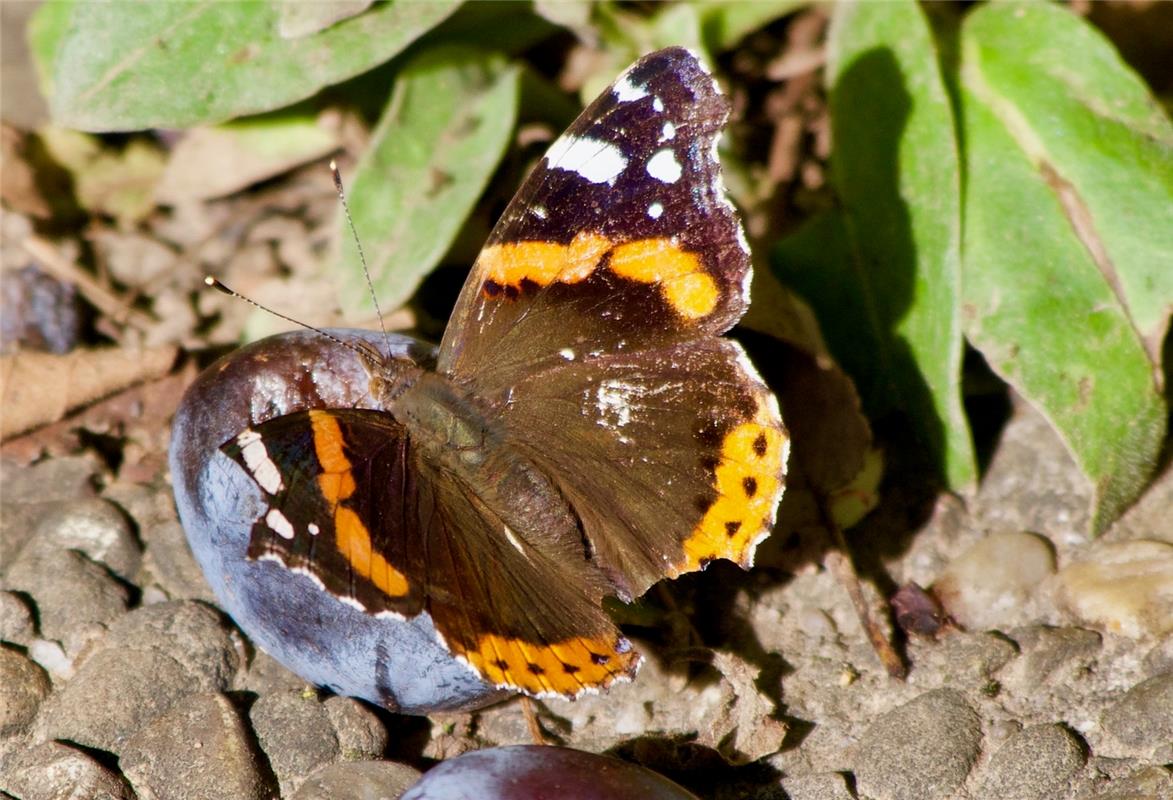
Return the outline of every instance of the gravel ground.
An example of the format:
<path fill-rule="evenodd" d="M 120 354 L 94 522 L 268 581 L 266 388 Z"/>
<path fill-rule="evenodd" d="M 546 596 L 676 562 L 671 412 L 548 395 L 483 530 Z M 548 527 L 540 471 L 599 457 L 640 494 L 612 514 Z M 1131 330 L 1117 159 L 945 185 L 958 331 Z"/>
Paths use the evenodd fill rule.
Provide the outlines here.
<path fill-rule="evenodd" d="M 1013 412 L 976 499 L 942 498 L 919 530 L 907 530 L 907 516 L 882 507 L 851 534 L 859 561 L 894 584 L 932 585 L 956 623 L 931 638 L 910 637 L 905 650 L 911 668 L 906 682 L 889 679 L 871 651 L 845 593 L 828 572 L 803 557 L 802 539 L 775 542 L 765 566 L 746 575 L 719 567 L 665 589 L 685 627 L 707 632 L 717 617 L 726 646 L 699 657 L 658 647 L 655 635 L 635 638 L 650 657 L 637 682 L 576 702 L 547 701 L 533 704 L 548 737 L 582 749 L 611 752 L 666 773 L 703 797 L 845 798 L 1173 798 L 1173 474 L 1168 471 L 1120 523 L 1097 541 L 1086 538 L 1088 492 L 1061 444 L 1039 416 L 1021 404 Z M 107 483 L 94 460 L 51 458 L 28 468 L 4 464 L 0 612 L 0 790 L 18 798 L 301 798 L 396 797 L 436 760 L 485 745 L 532 742 L 521 704 L 513 700 L 475 714 L 409 718 L 313 690 L 254 647 L 215 606 L 175 518 L 168 484 Z"/>

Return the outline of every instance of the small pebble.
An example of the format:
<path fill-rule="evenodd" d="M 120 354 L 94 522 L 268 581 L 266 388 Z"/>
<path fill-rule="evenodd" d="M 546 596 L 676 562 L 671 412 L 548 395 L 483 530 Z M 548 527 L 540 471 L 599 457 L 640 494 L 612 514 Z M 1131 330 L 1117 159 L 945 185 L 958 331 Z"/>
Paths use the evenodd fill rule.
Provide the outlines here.
<path fill-rule="evenodd" d="M 1114 704 L 1105 709 L 1100 718 L 1103 729 L 1119 742 L 1133 750 L 1132 756 L 1150 757 L 1156 754 L 1163 759 L 1173 755 L 1173 672 L 1168 672 L 1148 679 L 1132 687 Z"/>
<path fill-rule="evenodd" d="M 1045 684 L 1060 684 L 1072 680 L 1076 674 L 1092 665 L 1102 649 L 1102 636 L 1095 631 L 1074 627 L 1056 627 L 1033 625 L 1011 631 L 1010 636 L 1020 646 L 1021 656 L 1001 677 L 1006 681 L 1016 680 L 1024 693 L 1028 693 Z"/>
<path fill-rule="evenodd" d="M 236 800 L 259 800 L 276 795 L 265 783 L 263 762 L 252 745 L 252 738 L 241 715 L 226 697 L 213 693 L 197 693 L 186 696 L 127 740 L 120 758 L 120 766 L 140 798 L 159 800 L 195 800 L 199 798 L 232 798 Z"/>
<path fill-rule="evenodd" d="M 1164 672 L 1173 671 L 1173 636 L 1166 636 L 1155 645 L 1144 657 L 1143 664 L 1147 676 L 1154 676 Z"/>
<path fill-rule="evenodd" d="M 98 467 L 95 461 L 88 457 L 49 458 L 30 467 L 20 467 L 0 460 L 0 483 L 4 488 L 4 514 L 0 515 L 0 570 L 12 563 L 17 554 L 32 537 L 35 527 L 42 518 L 60 505 L 79 498 L 93 495 L 93 483 Z"/>
<path fill-rule="evenodd" d="M 393 762 L 376 761 L 338 762 L 323 767 L 307 778 L 290 800 L 392 800 L 399 797 L 421 777 L 421 773 L 410 766 Z"/>
<path fill-rule="evenodd" d="M 842 774 L 834 772 L 784 776 L 780 783 L 788 800 L 855 800 Z"/>
<path fill-rule="evenodd" d="M 13 592 L 7 591 L 0 591 L 0 642 L 6 642 L 26 646 L 36 637 L 36 628 L 32 612 L 23 597 Z"/>
<path fill-rule="evenodd" d="M 79 552 L 30 546 L 25 548 L 9 569 L 6 577 L 8 588 L 28 594 L 34 600 L 42 638 L 60 641 L 67 655 L 74 657 L 93 637 L 92 625 L 107 626 L 126 614 L 129 597 L 128 590 L 103 567 Z"/>
<path fill-rule="evenodd" d="M 77 667 L 75 676 L 45 701 L 34 729 L 39 739 L 65 739 L 81 745 L 118 753 L 127 738 L 190 692 L 223 691 L 230 686 L 240 664 L 235 638 L 216 611 L 194 602 L 173 602 L 138 608 L 120 619 Z"/>
<path fill-rule="evenodd" d="M 1173 796 L 1173 773 L 1168 768 L 1159 766 L 1147 766 L 1139 769 L 1110 783 L 1105 790 L 1095 795 L 1095 800 L 1170 800 Z"/>
<path fill-rule="evenodd" d="M 0 790 L 23 800 L 89 800 L 133 800 L 134 794 L 123 779 L 86 754 L 63 743 L 46 741 L 19 754 L 15 761 L 0 772 Z"/>
<path fill-rule="evenodd" d="M 1138 540 L 1120 543 L 1099 543 L 1081 561 L 1059 571 L 1057 593 L 1061 603 L 1082 622 L 1134 638 L 1163 635 L 1173 631 L 1173 545 L 1158 541 Z"/>
<path fill-rule="evenodd" d="M 323 705 L 334 728 L 342 758 L 346 760 L 365 760 L 379 758 L 388 747 L 389 739 L 386 728 L 380 719 L 362 703 L 351 698 L 336 696 L 325 698 Z"/>
<path fill-rule="evenodd" d="M 859 742 L 854 768 L 859 794 L 874 800 L 922 800 L 951 797 L 965 780 L 980 754 L 982 735 L 980 720 L 961 693 L 952 689 L 938 689 L 923 694 L 909 702 L 885 713 L 870 725 Z"/>
<path fill-rule="evenodd" d="M 1010 737 L 996 752 L 982 771 L 981 790 L 976 797 L 1001 798 L 1013 798 L 1017 800 L 1048 800 L 1064 795 L 1070 781 L 1082 767 L 1085 761 L 1083 748 L 1072 733 L 1061 725 L 1045 724 L 1029 727 Z"/>
<path fill-rule="evenodd" d="M 966 629 L 973 630 L 1001 629 L 1025 623 L 1034 618 L 1030 602 L 1042 583 L 1055 569 L 1055 559 L 1052 545 L 1042 537 L 1030 533 L 1011 532 L 989 534 L 949 563 L 932 586 L 932 590 L 950 616 Z"/>
<path fill-rule="evenodd" d="M 286 691 L 299 691 L 316 688 L 295 674 L 262 649 L 257 649 L 250 660 L 247 669 L 240 673 L 235 690 L 250 692 L 257 695 L 263 695 Z"/>
<path fill-rule="evenodd" d="M 1014 643 L 999 635 L 985 631 L 975 633 L 955 631 L 938 642 L 916 644 L 910 651 L 913 662 L 927 675 L 947 675 L 949 685 L 955 688 L 978 688 L 988 683 L 992 676 L 1019 654 Z"/>
<path fill-rule="evenodd" d="M 286 796 L 296 790 L 313 771 L 336 760 L 341 752 L 333 725 L 325 708 L 314 692 L 280 692 L 262 696 L 249 708 L 249 717 L 258 742 L 279 782 L 282 796 Z"/>
<path fill-rule="evenodd" d="M 42 547 L 50 549 L 79 550 L 92 560 L 102 564 L 117 576 L 129 581 L 135 577 L 141 563 L 142 551 L 125 514 L 113 504 L 100 498 L 89 498 L 74 501 L 55 508 L 46 515 L 36 527 L 34 538 L 27 547 Z"/>
<path fill-rule="evenodd" d="M 44 670 L 22 653 L 0 646 L 0 736 L 9 736 L 22 732 L 33 720 L 42 701 L 50 692 L 51 684 Z"/>
<path fill-rule="evenodd" d="M 196 599 L 217 605 L 215 596 L 198 563 L 193 556 L 181 524 L 174 519 L 156 523 L 151 532 L 150 547 L 144 558 L 144 568 L 163 591 L 172 598 Z"/>

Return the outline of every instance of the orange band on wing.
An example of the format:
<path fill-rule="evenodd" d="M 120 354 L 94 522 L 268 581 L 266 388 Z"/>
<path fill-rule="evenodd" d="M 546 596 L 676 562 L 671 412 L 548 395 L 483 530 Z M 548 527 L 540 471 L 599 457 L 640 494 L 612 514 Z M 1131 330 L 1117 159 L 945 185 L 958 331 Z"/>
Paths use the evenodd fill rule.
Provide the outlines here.
<path fill-rule="evenodd" d="M 344 441 L 339 424 L 334 417 L 322 411 L 312 409 L 309 413 L 313 434 L 313 438 L 317 459 L 323 471 L 318 480 L 320 490 L 329 503 L 335 505 L 350 497 L 356 489 L 356 484 L 351 471 L 351 464 L 344 452 Z"/>
<path fill-rule="evenodd" d="M 529 241 L 503 244 L 486 247 L 480 256 L 478 267 L 482 281 L 491 281 L 501 286 L 519 287 L 524 279 L 543 287 L 555 282 L 571 284 L 579 282 L 591 274 L 613 244 L 606 237 L 582 231 L 567 245 L 542 241 Z"/>
<path fill-rule="evenodd" d="M 789 440 L 778 421 L 759 400 L 759 410 L 754 420 L 737 425 L 725 435 L 721 442 L 719 460 L 714 472 L 713 484 L 717 497 L 684 543 L 684 564 L 676 566 L 676 574 L 702 569 L 711 560 L 724 557 L 749 568 L 754 547 L 770 530 L 781 491 Z"/>
<path fill-rule="evenodd" d="M 618 244 L 599 234 L 581 232 L 567 245 L 546 241 L 513 242 L 486 247 L 479 258 L 477 267 L 486 296 L 494 296 L 507 287 L 518 293 L 524 280 L 544 288 L 553 283 L 575 284 L 585 279 L 595 271 L 609 252 L 609 269 L 619 276 L 636 282 L 658 286 L 668 304 L 685 319 L 699 319 L 713 312 L 720 298 L 719 288 L 713 277 L 705 271 L 697 255 L 682 249 L 670 239 L 644 239 Z"/>
<path fill-rule="evenodd" d="M 667 301 L 681 315 L 690 319 L 698 319 L 711 313 L 716 306 L 719 298 L 718 288 L 712 276 L 704 271 L 696 255 L 681 249 L 669 239 L 643 239 L 619 245 L 611 252 L 610 267 L 617 275 L 640 282 L 660 285 Z"/>
<path fill-rule="evenodd" d="M 389 596 L 399 597 L 408 595 L 410 586 L 405 576 L 397 570 L 380 554 L 374 551 L 369 531 L 355 512 L 340 504 L 355 492 L 356 484 L 351 469 L 351 463 L 344 453 L 344 439 L 338 421 L 327 412 L 310 410 L 310 417 L 316 454 L 323 472 L 318 477 L 319 489 L 333 509 L 336 547 L 358 575 L 367 579 Z"/>
<path fill-rule="evenodd" d="M 383 556 L 373 550 L 369 532 L 353 510 L 340 506 L 335 509 L 334 523 L 337 548 L 357 574 L 367 579 L 389 596 L 398 597 L 406 596 L 409 592 L 410 586 L 405 576 L 388 563 Z"/>
<path fill-rule="evenodd" d="M 600 639 L 577 638 L 551 643 L 535 643 L 496 634 L 485 634 L 478 637 L 476 649 L 458 653 L 489 682 L 495 685 L 511 687 L 533 695 L 577 696 L 585 689 L 605 688 L 617 680 L 628 680 L 637 672 L 641 657 L 624 638 Z"/>

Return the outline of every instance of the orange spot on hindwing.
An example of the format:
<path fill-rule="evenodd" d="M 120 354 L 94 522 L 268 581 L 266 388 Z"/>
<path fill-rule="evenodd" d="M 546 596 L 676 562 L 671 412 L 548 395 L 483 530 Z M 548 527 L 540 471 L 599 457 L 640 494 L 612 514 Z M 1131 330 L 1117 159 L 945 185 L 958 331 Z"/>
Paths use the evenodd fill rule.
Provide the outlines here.
<path fill-rule="evenodd" d="M 335 546 L 356 573 L 368 580 L 387 595 L 394 597 L 406 596 L 410 589 L 408 579 L 373 548 L 369 531 L 355 511 L 342 505 L 357 489 L 351 465 L 344 451 L 344 438 L 337 419 L 327 412 L 310 410 L 310 417 L 316 454 L 323 471 L 318 477 L 319 489 L 333 511 Z"/>
<path fill-rule="evenodd" d="M 475 647 L 466 651 L 456 650 L 487 681 L 498 686 L 514 688 L 536 696 L 576 696 L 587 690 L 606 688 L 617 680 L 627 680 L 635 675 L 642 658 L 623 637 L 596 639 L 581 637 L 550 643 L 535 643 L 512 637 L 495 634 L 483 634 L 478 637 Z"/>
<path fill-rule="evenodd" d="M 625 279 L 658 287 L 665 301 L 681 316 L 689 320 L 701 319 L 714 311 L 720 298 L 720 291 L 716 281 L 705 269 L 697 254 L 682 249 L 669 238 L 643 239 L 622 243 L 617 243 L 597 233 L 581 232 L 567 245 L 546 241 L 512 242 L 485 247 L 477 265 L 484 295 L 514 297 L 521 293 L 524 282 L 543 288 L 553 283 L 574 284 L 585 280 L 600 266 L 609 253 L 608 267 L 615 274 Z"/>
<path fill-rule="evenodd" d="M 733 426 L 722 438 L 711 485 L 717 498 L 706 509 L 702 518 L 685 541 L 683 563 L 676 566 L 676 574 L 702 569 L 712 559 L 724 558 L 736 561 L 744 567 L 752 566 L 752 554 L 756 544 L 770 532 L 782 490 L 789 443 L 771 396 L 758 398 L 758 410 L 753 419 Z"/>

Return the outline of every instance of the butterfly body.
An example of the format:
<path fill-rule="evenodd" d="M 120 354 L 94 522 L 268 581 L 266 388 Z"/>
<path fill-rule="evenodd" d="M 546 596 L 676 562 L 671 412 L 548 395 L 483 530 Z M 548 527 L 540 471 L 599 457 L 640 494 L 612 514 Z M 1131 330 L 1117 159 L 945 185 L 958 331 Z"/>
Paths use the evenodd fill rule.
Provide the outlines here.
<path fill-rule="evenodd" d="M 251 479 L 261 498 L 248 535 L 247 558 L 305 575 L 325 594 L 376 620 L 398 623 L 428 619 L 438 643 L 488 688 L 570 698 L 633 677 L 641 658 L 602 608 L 604 597 L 636 598 L 658 580 L 694 571 L 721 557 L 750 567 L 755 546 L 769 533 L 783 485 L 788 442 L 775 400 L 737 344 L 720 336 L 745 313 L 750 266 L 748 248 L 720 181 L 716 146 L 729 106 L 695 56 L 675 47 L 647 56 L 627 70 L 554 144 L 506 210 L 470 273 L 434 359 L 347 356 L 367 373 L 350 405 L 309 402 L 280 414 L 254 414 L 218 448 Z"/>

